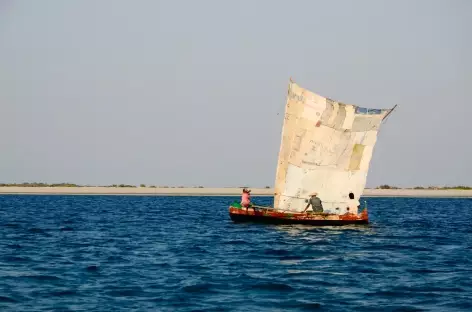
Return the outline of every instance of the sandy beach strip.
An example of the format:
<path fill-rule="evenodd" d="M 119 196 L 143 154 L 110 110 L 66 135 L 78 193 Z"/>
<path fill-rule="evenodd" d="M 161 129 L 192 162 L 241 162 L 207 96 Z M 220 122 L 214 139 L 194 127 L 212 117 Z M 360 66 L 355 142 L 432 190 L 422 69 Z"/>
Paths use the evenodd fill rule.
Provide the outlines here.
<path fill-rule="evenodd" d="M 173 196 L 240 196 L 242 188 L 161 188 L 139 187 L 135 188 L 127 187 L 0 187 L 0 194 L 24 194 L 65 195 L 150 195 Z M 429 197 L 444 198 L 459 197 L 472 198 L 472 190 L 434 190 L 394 189 L 366 189 L 362 197 Z M 274 191 L 270 188 L 251 188 L 253 196 L 273 196 Z"/>
<path fill-rule="evenodd" d="M 190 187 L 186 188 L 171 188 L 131 187 L 0 187 L 0 194 L 50 194 L 79 195 L 152 195 L 175 196 L 240 196 L 243 188 L 194 188 Z M 255 196 L 273 196 L 273 189 L 257 188 L 253 188 L 251 193 Z"/>

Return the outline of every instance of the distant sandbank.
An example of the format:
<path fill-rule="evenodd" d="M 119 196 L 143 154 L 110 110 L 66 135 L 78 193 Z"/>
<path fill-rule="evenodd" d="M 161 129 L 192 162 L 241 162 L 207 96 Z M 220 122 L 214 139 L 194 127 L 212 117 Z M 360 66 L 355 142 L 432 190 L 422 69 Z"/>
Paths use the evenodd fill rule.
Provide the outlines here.
<path fill-rule="evenodd" d="M 56 194 L 71 195 L 150 195 L 173 196 L 240 196 L 242 188 L 161 188 L 141 187 L 137 188 L 127 187 L 0 187 L 0 194 L 37 194 L 52 195 Z M 441 197 L 445 198 L 454 197 L 463 197 L 472 198 L 472 190 L 456 190 L 452 189 L 444 190 L 433 190 L 427 189 L 423 190 L 407 189 L 365 189 L 362 197 Z M 273 196 L 274 190 L 270 188 L 251 188 L 253 196 Z"/>

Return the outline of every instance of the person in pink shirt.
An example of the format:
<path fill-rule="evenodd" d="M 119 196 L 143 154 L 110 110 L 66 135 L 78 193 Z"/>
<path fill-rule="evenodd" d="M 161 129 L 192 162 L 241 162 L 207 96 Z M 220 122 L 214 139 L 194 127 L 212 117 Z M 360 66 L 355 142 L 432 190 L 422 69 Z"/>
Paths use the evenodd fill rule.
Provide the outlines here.
<path fill-rule="evenodd" d="M 245 188 L 243 190 L 241 202 L 241 206 L 247 208 L 249 207 L 251 203 L 251 199 L 250 194 L 251 191 Z"/>

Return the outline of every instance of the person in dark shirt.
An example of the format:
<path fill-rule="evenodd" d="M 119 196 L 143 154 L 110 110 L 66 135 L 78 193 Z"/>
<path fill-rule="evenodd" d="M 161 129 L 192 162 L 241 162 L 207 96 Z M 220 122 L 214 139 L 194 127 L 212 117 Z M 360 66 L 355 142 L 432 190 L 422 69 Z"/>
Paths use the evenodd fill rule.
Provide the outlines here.
<path fill-rule="evenodd" d="M 349 213 L 358 214 L 358 210 L 360 209 L 360 204 L 358 200 L 354 198 L 356 197 L 354 195 L 351 191 L 351 193 L 349 193 L 349 199 L 347 202 L 347 212 Z"/>
<path fill-rule="evenodd" d="M 311 205 L 314 213 L 321 213 L 323 212 L 323 208 L 321 200 L 316 196 L 319 195 L 315 192 L 311 194 L 310 193 L 310 198 L 308 203 L 306 207 L 303 212 L 305 212 L 310 206 Z"/>

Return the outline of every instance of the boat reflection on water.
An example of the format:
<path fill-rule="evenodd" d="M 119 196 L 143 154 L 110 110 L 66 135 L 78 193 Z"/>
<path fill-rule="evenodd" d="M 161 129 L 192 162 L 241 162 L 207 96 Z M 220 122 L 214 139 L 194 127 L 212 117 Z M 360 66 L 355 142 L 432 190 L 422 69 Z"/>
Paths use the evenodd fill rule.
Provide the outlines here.
<path fill-rule="evenodd" d="M 333 235 L 337 235 L 346 234 L 346 232 L 351 231 L 357 232 L 365 234 L 374 234 L 374 231 L 371 225 L 367 224 L 363 225 L 356 225 L 334 226 L 323 226 L 317 227 L 306 225 L 301 225 L 296 224 L 292 225 L 269 225 L 279 231 L 287 233 L 291 236 L 295 236 L 301 238 L 314 242 L 316 242 L 322 239 L 320 236 L 312 235 L 314 234 Z"/>
<path fill-rule="evenodd" d="M 286 273 L 292 275 L 296 275 L 300 274 L 300 277 L 307 278 L 307 274 L 312 277 L 320 277 L 324 275 L 347 275 L 347 273 L 337 270 L 337 265 L 345 265 L 350 261 L 361 261 L 370 255 L 373 251 L 351 248 L 366 241 L 366 238 L 375 235 L 376 229 L 370 225 L 323 226 L 317 227 L 302 225 L 270 225 L 272 229 L 284 236 L 279 240 L 285 243 L 290 243 L 282 246 L 289 256 L 279 258 L 278 263 L 283 266 Z"/>

